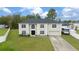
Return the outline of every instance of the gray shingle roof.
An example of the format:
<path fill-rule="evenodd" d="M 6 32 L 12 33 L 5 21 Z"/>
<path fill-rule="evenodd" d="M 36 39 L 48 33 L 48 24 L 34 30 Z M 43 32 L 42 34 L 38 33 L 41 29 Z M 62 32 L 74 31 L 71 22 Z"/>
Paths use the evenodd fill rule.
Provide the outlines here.
<path fill-rule="evenodd" d="M 20 23 L 61 23 L 55 20 L 43 19 L 29 19 Z"/>

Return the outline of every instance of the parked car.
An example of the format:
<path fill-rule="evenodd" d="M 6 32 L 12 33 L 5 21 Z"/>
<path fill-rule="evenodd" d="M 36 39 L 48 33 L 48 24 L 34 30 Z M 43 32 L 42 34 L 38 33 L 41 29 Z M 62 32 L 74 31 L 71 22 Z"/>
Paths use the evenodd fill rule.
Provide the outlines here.
<path fill-rule="evenodd" d="M 70 34 L 70 29 L 68 28 L 62 28 L 62 34 Z"/>

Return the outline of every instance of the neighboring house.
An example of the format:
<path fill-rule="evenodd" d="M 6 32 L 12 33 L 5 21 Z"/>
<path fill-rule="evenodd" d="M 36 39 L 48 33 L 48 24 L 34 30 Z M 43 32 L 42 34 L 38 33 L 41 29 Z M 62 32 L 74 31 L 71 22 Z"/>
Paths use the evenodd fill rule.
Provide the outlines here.
<path fill-rule="evenodd" d="M 8 27 L 8 25 L 2 24 L 0 24 L 0 28 L 4 28 Z"/>
<path fill-rule="evenodd" d="M 62 28 L 69 28 L 75 30 L 79 30 L 79 22 L 76 22 L 72 23 L 64 23 L 62 24 Z"/>
<path fill-rule="evenodd" d="M 61 35 L 61 32 L 62 24 L 56 21 L 44 19 L 34 20 L 36 19 L 30 19 L 24 22 L 22 22 L 18 24 L 19 26 L 19 34 L 22 35 Z"/>
<path fill-rule="evenodd" d="M 62 28 L 70 28 L 70 24 L 68 23 L 64 23 L 63 21 L 62 26 Z"/>
<path fill-rule="evenodd" d="M 75 29 L 79 30 L 79 22 L 74 22 L 76 23 L 62 23 L 62 28 L 69 28 L 75 30 Z"/>
<path fill-rule="evenodd" d="M 73 29 L 75 29 L 79 30 L 79 22 L 74 22 L 76 23 L 70 23 L 73 25 L 71 25 Z"/>

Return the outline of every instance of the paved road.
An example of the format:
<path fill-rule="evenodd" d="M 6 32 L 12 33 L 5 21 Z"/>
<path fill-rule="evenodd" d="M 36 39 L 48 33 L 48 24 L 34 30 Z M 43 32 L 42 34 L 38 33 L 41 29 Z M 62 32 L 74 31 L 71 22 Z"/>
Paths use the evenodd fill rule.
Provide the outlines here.
<path fill-rule="evenodd" d="M 79 34 L 77 34 L 75 30 L 70 30 L 70 35 L 77 39 L 79 39 Z"/>
<path fill-rule="evenodd" d="M 60 36 L 49 36 L 51 42 L 54 47 L 55 51 L 75 51 L 77 50 L 73 47 L 66 41 Z"/>

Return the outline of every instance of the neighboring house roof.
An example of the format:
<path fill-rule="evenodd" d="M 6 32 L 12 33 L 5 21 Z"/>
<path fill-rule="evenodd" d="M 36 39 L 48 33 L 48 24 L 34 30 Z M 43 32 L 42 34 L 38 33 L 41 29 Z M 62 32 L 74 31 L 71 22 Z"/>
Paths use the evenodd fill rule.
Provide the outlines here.
<path fill-rule="evenodd" d="M 71 24 L 67 23 L 62 23 L 62 26 L 69 26 Z"/>
<path fill-rule="evenodd" d="M 20 23 L 61 23 L 59 21 L 46 19 L 36 19 L 38 20 L 34 19 L 29 19 Z"/>

